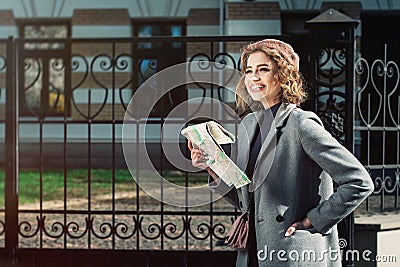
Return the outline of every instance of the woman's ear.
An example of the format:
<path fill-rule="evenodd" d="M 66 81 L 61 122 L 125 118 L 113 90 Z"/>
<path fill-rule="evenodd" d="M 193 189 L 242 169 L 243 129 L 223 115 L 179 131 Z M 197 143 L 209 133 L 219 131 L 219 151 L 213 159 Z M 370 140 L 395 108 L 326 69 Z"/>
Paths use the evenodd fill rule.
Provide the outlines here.
<path fill-rule="evenodd" d="M 276 82 L 279 82 L 279 79 L 278 74 L 274 74 L 273 79 L 274 77 L 274 79 L 273 83 L 276 84 Z"/>
<path fill-rule="evenodd" d="M 280 85 L 281 82 L 278 74 L 274 74 L 275 83 L 276 82 L 278 82 Z"/>

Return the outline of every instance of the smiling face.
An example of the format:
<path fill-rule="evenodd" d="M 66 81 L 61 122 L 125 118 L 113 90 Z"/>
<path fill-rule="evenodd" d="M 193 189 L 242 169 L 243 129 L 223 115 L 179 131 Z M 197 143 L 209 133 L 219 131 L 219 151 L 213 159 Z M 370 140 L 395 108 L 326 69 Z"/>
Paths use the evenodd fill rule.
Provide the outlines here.
<path fill-rule="evenodd" d="M 264 108 L 268 108 L 280 102 L 280 85 L 278 75 L 278 68 L 275 62 L 268 56 L 264 52 L 260 51 L 257 51 L 249 55 L 247 62 L 247 65 L 245 69 L 245 85 L 248 92 L 254 101 L 258 101 L 263 104 Z"/>

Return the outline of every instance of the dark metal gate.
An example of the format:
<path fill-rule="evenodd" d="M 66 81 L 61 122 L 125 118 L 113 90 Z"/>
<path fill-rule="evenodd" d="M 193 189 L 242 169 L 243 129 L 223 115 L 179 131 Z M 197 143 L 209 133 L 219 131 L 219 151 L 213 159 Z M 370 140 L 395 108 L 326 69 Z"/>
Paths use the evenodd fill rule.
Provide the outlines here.
<path fill-rule="evenodd" d="M 121 129 L 125 111 L 131 97 L 141 82 L 165 66 L 159 58 L 149 58 L 150 51 L 140 51 L 141 44 L 164 45 L 185 49 L 187 61 L 208 63 L 214 61 L 220 61 L 234 68 L 238 68 L 238 56 L 221 50 L 220 41 L 226 50 L 238 51 L 241 46 L 259 37 L 213 38 L 182 38 L 100 39 L 9 39 L 3 43 L 6 51 L 2 55 L 4 63 L 1 69 L 5 76 L 6 112 L 2 122 L 5 127 L 4 155 L 5 185 L 5 207 L 2 211 L 5 217 L 1 218 L 3 246 L 4 265 L 57 266 L 206 266 L 234 265 L 235 253 L 220 245 L 237 211 L 222 200 L 198 207 L 183 208 L 171 206 L 150 197 L 134 182 L 125 164 L 122 151 Z M 153 129 L 151 135 L 144 138 L 153 162 L 159 172 L 172 181 L 182 185 L 189 185 L 191 179 L 204 184 L 206 177 L 205 173 L 191 174 L 179 170 L 170 165 L 163 154 L 161 130 L 161 125 L 164 115 L 181 101 L 194 96 L 208 96 L 233 106 L 233 98 L 224 88 L 209 84 L 193 84 L 179 88 L 157 103 L 148 118 L 142 118 L 134 122 L 138 136 L 144 124 Z M 235 124 L 237 120 L 225 116 L 221 122 Z M 143 99 L 144 104 L 150 101 L 153 92 L 149 91 L 149 99 Z M 184 140 L 181 144 L 182 151 L 186 152 Z M 140 170 L 133 173 L 140 178 Z M 179 59 L 169 65 L 183 62 Z"/>
<path fill-rule="evenodd" d="M 149 51 L 145 51 L 146 61 L 141 57 L 140 44 L 160 44 L 186 50 L 186 61 L 219 62 L 238 69 L 239 49 L 249 42 L 264 38 L 260 36 L 244 37 L 204 37 L 109 39 L 9 39 L 0 43 L 0 71 L 6 82 L 0 96 L 5 106 L 5 115 L 0 118 L 0 124 L 5 128 L 2 166 L 4 170 L 5 196 L 4 208 L 0 210 L 0 239 L 5 266 L 14 264 L 34 266 L 233 266 L 236 254 L 219 245 L 237 212 L 222 199 L 199 207 L 174 207 L 152 199 L 133 182 L 124 161 L 120 137 L 124 114 L 130 98 L 144 78 L 158 69 L 157 61 L 148 60 Z M 151 117 L 134 121 L 138 137 L 144 124 L 153 129 L 153 133 L 160 133 L 164 114 L 182 101 L 197 97 L 209 97 L 233 106 L 234 98 L 221 86 L 199 83 L 193 83 L 182 88 L 158 102 Z M 302 70 L 316 91 L 321 84 L 334 91 L 335 80 L 318 81 L 323 61 L 319 55 L 321 47 L 312 50 L 310 35 L 302 36 L 274 36 L 294 44 L 302 59 Z M 169 164 L 163 153 L 163 135 L 149 135 L 146 144 L 154 164 L 162 175 L 181 185 L 188 185 L 189 181 L 205 182 L 205 173 L 192 174 L 178 170 Z M 346 72 L 353 69 L 351 44 L 355 41 L 350 38 L 343 49 L 335 46 L 346 58 L 337 66 L 344 67 Z M 342 113 L 326 108 L 324 118 L 339 119 Z M 233 117 L 221 117 L 221 123 L 235 125 L 238 121 Z M 335 53 L 328 59 L 338 63 L 342 58 Z M 351 131 L 352 119 L 346 119 L 344 127 Z M 331 98 L 314 102 L 331 105 Z M 346 228 L 346 239 L 351 238 L 352 228 Z M 54 47 L 51 54 L 39 50 L 43 48 Z M 184 141 L 181 142 L 182 152 L 187 153 Z M 308 57 L 315 61 L 306 63 Z M 350 82 L 345 89 L 352 89 Z M 33 47 L 40 52 L 29 51 Z M 23 105 L 24 115 L 19 113 Z M 348 106 L 353 101 L 345 101 Z"/>

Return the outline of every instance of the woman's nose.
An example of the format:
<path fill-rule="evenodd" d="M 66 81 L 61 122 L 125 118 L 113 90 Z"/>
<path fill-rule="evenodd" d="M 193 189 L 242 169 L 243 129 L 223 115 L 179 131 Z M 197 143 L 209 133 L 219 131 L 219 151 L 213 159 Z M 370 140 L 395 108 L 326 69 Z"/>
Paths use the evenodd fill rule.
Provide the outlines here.
<path fill-rule="evenodd" d="M 255 72 L 251 75 L 251 79 L 254 80 L 258 80 L 259 78 L 259 76 L 257 72 Z"/>

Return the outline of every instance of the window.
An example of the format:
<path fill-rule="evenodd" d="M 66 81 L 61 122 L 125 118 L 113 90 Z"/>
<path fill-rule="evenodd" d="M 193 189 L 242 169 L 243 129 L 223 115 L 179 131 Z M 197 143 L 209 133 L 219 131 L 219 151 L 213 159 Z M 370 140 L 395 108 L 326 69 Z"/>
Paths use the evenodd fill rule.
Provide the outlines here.
<path fill-rule="evenodd" d="M 138 88 L 145 81 L 160 70 L 178 63 L 182 63 L 186 61 L 186 44 L 183 42 L 174 42 L 172 39 L 164 42 L 159 41 L 139 42 L 133 49 L 133 55 L 137 60 L 137 66 L 138 74 L 134 74 L 136 78 Z M 136 19 L 132 19 L 133 36 L 138 37 L 157 37 L 162 36 L 169 37 L 186 36 L 186 20 L 182 19 Z M 152 117 L 163 117 L 167 115 L 174 106 L 187 99 L 187 94 L 184 87 L 174 89 L 157 102 L 150 115 Z M 149 99 L 153 94 L 149 92 Z"/>
<path fill-rule="evenodd" d="M 20 116 L 35 116 L 39 117 L 52 116 L 69 116 L 70 108 L 67 84 L 68 79 L 69 59 L 70 52 L 69 45 L 64 39 L 71 36 L 71 29 L 69 20 L 50 19 L 36 20 L 25 19 L 17 21 L 19 30 L 19 35 L 24 38 L 20 46 L 19 57 L 19 72 L 24 74 L 20 76 Z M 50 41 L 30 41 L 30 39 L 55 39 Z M 63 39 L 58 42 L 57 39 Z"/>

